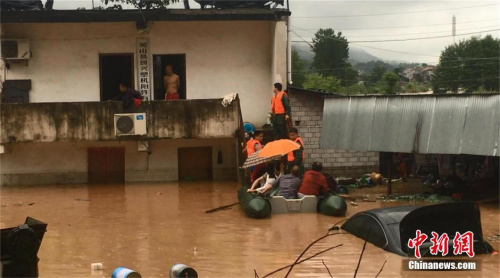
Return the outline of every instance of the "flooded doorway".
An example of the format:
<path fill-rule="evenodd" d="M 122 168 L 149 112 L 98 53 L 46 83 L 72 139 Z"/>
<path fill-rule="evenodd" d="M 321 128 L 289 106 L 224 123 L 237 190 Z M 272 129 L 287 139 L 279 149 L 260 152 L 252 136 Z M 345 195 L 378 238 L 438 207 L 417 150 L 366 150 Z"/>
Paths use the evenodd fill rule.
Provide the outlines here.
<path fill-rule="evenodd" d="M 165 96 L 166 90 L 164 82 L 164 77 L 166 74 L 166 66 L 168 65 L 172 66 L 173 72 L 179 76 L 180 86 L 178 91 L 179 95 L 179 99 L 186 99 L 186 54 L 165 54 L 163 55 L 153 55 L 154 77 L 154 94 L 155 100 L 164 100 Z"/>
<path fill-rule="evenodd" d="M 105 147 L 101 148 L 87 148 L 88 160 L 88 184 L 116 184 L 125 182 L 125 147 Z"/>
<path fill-rule="evenodd" d="M 100 54 L 99 57 L 100 83 L 100 89 L 101 101 L 106 101 L 115 97 L 119 94 L 119 85 L 122 81 L 125 85 L 134 89 L 134 54 Z"/>
<path fill-rule="evenodd" d="M 178 176 L 180 181 L 185 180 L 211 181 L 213 178 L 212 155 L 212 147 L 196 147 L 194 148 L 178 148 Z"/>

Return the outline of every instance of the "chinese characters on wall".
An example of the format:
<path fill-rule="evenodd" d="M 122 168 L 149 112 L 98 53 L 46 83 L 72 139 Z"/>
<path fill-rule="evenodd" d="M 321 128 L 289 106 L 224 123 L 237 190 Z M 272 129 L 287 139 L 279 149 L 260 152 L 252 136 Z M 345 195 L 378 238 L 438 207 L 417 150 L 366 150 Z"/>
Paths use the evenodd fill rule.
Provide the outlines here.
<path fill-rule="evenodd" d="M 137 38 L 137 62 L 138 72 L 137 70 L 138 76 L 138 89 L 142 96 L 143 96 L 143 100 L 148 101 L 150 98 L 150 90 L 151 86 L 150 79 L 150 74 L 149 51 L 149 38 Z"/>

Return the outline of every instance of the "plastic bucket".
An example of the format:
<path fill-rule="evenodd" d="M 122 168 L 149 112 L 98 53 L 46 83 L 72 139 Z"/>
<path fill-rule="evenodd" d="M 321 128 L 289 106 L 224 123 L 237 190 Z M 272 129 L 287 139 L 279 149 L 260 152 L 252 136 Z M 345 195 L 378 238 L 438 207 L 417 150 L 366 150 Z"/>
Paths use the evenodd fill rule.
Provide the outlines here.
<path fill-rule="evenodd" d="M 169 273 L 170 278 L 197 278 L 198 276 L 197 272 L 192 268 L 183 264 L 176 264 L 171 268 L 170 275 Z"/>
<path fill-rule="evenodd" d="M 133 270 L 123 267 L 117 267 L 113 272 L 111 278 L 141 278 L 142 276 L 140 274 Z"/>

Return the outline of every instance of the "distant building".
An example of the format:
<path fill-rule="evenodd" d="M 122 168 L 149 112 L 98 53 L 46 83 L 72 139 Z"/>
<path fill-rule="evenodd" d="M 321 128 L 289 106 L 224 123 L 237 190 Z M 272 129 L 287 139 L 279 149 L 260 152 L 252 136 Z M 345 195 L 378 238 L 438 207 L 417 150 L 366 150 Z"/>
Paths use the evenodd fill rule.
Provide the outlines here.
<path fill-rule="evenodd" d="M 423 83 L 430 82 L 432 79 L 432 74 L 435 69 L 435 66 L 419 66 L 421 67 L 405 68 L 400 75 L 409 82 L 419 82 Z"/>

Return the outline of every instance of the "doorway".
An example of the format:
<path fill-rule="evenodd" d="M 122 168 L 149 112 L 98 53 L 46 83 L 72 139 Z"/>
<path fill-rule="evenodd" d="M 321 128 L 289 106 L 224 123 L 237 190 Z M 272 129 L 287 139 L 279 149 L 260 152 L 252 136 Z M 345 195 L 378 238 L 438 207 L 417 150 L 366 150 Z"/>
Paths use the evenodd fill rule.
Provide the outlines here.
<path fill-rule="evenodd" d="M 178 75 L 180 80 L 179 97 L 181 99 L 186 99 L 186 54 L 165 54 L 163 55 L 153 55 L 153 63 L 154 71 L 153 69 L 154 81 L 154 90 L 155 100 L 161 100 L 165 99 L 166 89 L 164 85 L 164 77 L 166 73 L 165 69 L 167 65 L 171 65 L 174 73 Z"/>
<path fill-rule="evenodd" d="M 117 184 L 125 182 L 125 147 L 105 147 L 101 148 L 87 148 L 88 158 L 88 184 Z"/>
<path fill-rule="evenodd" d="M 197 147 L 193 148 L 178 148 L 178 175 L 180 181 L 185 180 L 196 180 L 211 181 L 213 178 L 212 153 L 212 147 Z"/>
<path fill-rule="evenodd" d="M 125 85 L 131 88 L 134 88 L 134 54 L 130 54 L 99 54 L 100 80 L 100 89 L 101 101 L 106 101 L 116 97 L 119 93 L 119 85 L 122 81 Z"/>

